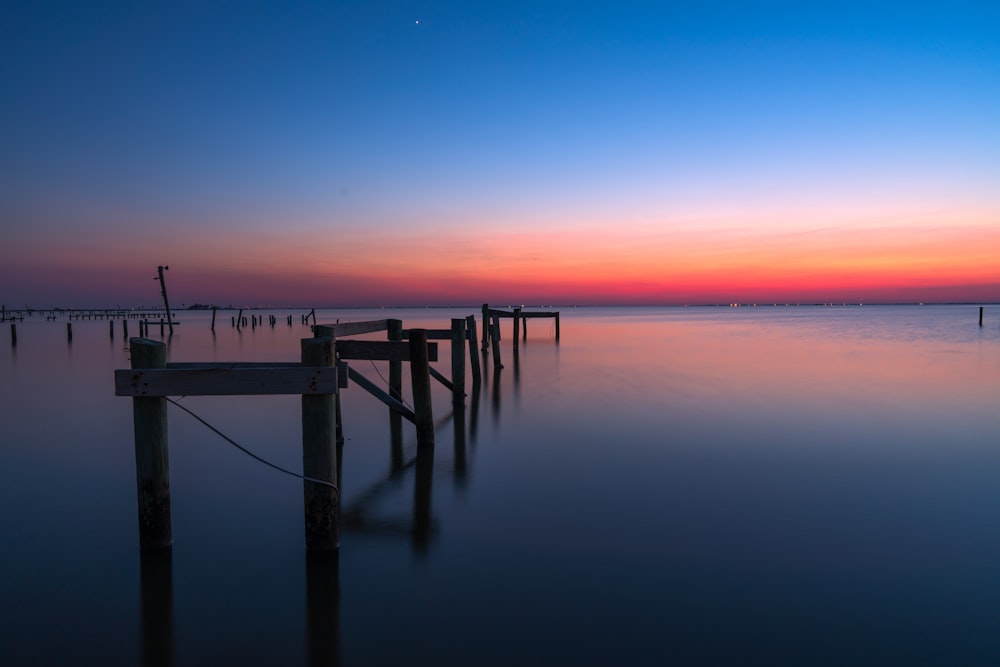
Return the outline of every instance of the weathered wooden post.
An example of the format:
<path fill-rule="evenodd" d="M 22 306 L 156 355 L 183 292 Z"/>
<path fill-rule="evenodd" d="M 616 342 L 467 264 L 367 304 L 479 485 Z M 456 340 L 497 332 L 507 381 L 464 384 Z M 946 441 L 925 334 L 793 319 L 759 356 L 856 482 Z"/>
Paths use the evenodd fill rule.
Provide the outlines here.
<path fill-rule="evenodd" d="M 17 339 L 16 324 L 11 323 L 10 328 L 11 326 L 11 337 L 12 347 L 16 347 L 17 343 Z"/>
<path fill-rule="evenodd" d="M 503 368 L 500 357 L 500 346 L 499 348 L 500 334 L 499 317 L 494 316 L 490 325 L 490 335 L 492 342 L 494 368 L 497 369 Z"/>
<path fill-rule="evenodd" d="M 451 322 L 451 349 L 453 396 L 453 405 L 458 406 L 464 406 L 465 386 L 465 349 L 466 341 L 465 318 L 453 318 Z"/>
<path fill-rule="evenodd" d="M 334 485 L 337 478 L 335 443 L 334 395 L 330 394 L 302 395 L 303 476 L 326 481 L 332 485 L 320 484 L 307 480 L 303 482 L 306 543 L 308 551 L 331 551 L 339 548 L 339 489 Z M 328 337 L 301 340 L 301 362 L 303 366 L 332 366 L 335 360 L 333 339 Z"/>
<path fill-rule="evenodd" d="M 113 319 L 109 319 L 110 331 L 110 339 L 114 341 L 114 323 Z"/>
<path fill-rule="evenodd" d="M 479 357 L 477 347 L 477 338 L 476 319 L 474 315 L 471 315 L 466 318 L 467 324 L 467 330 L 468 346 L 472 372 L 473 381 L 477 388 L 481 384 L 482 376 Z"/>
<path fill-rule="evenodd" d="M 122 322 L 123 337 L 127 339 L 128 337 L 128 326 L 127 319 L 123 319 Z"/>
<path fill-rule="evenodd" d="M 212 311 L 211 331 L 215 332 L 214 331 L 215 329 L 216 313 L 217 308 L 213 306 Z"/>
<path fill-rule="evenodd" d="M 979 326 L 982 327 L 983 325 L 983 321 L 984 307 L 980 305 L 979 310 Z"/>
<path fill-rule="evenodd" d="M 519 329 L 521 318 L 521 309 L 516 306 L 513 310 L 513 348 L 518 350 L 520 333 Z"/>
<path fill-rule="evenodd" d="M 555 338 L 558 343 L 560 336 L 560 316 L 559 312 L 556 312 L 555 317 Z"/>
<path fill-rule="evenodd" d="M 243 324 L 242 312 L 242 308 L 240 308 L 236 320 L 236 326 L 237 330 L 240 330 Z"/>
<path fill-rule="evenodd" d="M 422 449 L 432 448 L 434 444 L 434 431 L 431 395 L 428 348 L 426 329 L 411 329 L 409 336 L 411 383 L 417 436 L 418 452 Z"/>
<path fill-rule="evenodd" d="M 158 266 L 158 279 L 161 285 L 161 291 L 164 302 L 166 315 L 171 335 L 174 334 L 172 318 L 167 297 L 166 286 L 165 288 L 164 270 L 168 270 L 169 266 Z M 161 321 L 161 336 L 163 326 Z"/>
<path fill-rule="evenodd" d="M 489 306 L 485 302 L 482 307 L 483 332 L 482 337 L 481 348 L 484 352 L 488 349 L 489 323 Z"/>
<path fill-rule="evenodd" d="M 522 338 L 526 343 L 527 335 L 527 326 L 528 316 L 525 312 L 522 316 Z"/>
<path fill-rule="evenodd" d="M 163 397 L 133 397 L 134 434 L 140 546 L 143 550 L 169 547 L 172 543 L 167 426 L 167 400 Z M 166 368 L 166 347 L 164 343 L 144 338 L 131 338 L 130 343 L 131 369 Z"/>
<path fill-rule="evenodd" d="M 71 343 L 73 338 L 72 329 L 72 324 L 71 322 L 67 322 L 67 343 Z"/>
<path fill-rule="evenodd" d="M 390 396 L 398 400 L 402 397 L 402 361 L 389 361 L 389 384 Z M 398 319 L 387 319 L 387 338 L 389 341 L 398 342 L 402 341 L 402 321 Z"/>

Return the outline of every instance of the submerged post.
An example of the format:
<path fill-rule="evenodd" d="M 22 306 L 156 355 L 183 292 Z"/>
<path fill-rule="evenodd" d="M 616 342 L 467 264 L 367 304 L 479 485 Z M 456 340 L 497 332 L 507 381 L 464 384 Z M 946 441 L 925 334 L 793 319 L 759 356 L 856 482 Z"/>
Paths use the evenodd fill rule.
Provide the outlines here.
<path fill-rule="evenodd" d="M 411 383 L 417 435 L 418 451 L 434 446 L 434 430 L 431 397 L 428 346 L 427 348 L 427 332 L 423 329 L 411 329 L 409 337 Z"/>
<path fill-rule="evenodd" d="M 457 406 L 464 405 L 465 387 L 465 340 L 466 336 L 465 319 L 461 318 L 453 318 L 451 322 L 452 381 L 453 385 L 453 404 Z"/>
<path fill-rule="evenodd" d="M 306 545 L 308 551 L 333 551 L 339 548 L 339 490 L 336 486 L 337 472 L 335 448 L 334 394 L 302 395 L 303 476 L 328 482 L 324 484 L 308 481 L 303 481 Z M 301 340 L 301 361 L 304 366 L 334 366 L 334 346 L 332 337 L 321 337 Z"/>
<path fill-rule="evenodd" d="M 167 426 L 167 400 L 163 397 L 133 397 L 134 436 L 140 547 L 145 550 L 169 547 L 172 543 Z M 166 347 L 164 343 L 143 338 L 130 338 L 131 369 L 166 368 Z"/>

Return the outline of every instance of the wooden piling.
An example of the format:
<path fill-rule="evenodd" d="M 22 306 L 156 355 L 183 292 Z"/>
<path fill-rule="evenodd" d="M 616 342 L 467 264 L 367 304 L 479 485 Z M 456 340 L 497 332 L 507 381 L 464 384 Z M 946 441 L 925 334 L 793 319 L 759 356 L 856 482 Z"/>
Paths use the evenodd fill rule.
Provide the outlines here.
<path fill-rule="evenodd" d="M 172 544 L 167 427 L 167 400 L 163 397 L 133 397 L 134 435 L 140 547 L 144 550 L 168 547 Z M 166 368 L 166 347 L 163 343 L 144 338 L 131 338 L 130 343 L 131 369 Z"/>
<path fill-rule="evenodd" d="M 494 365 L 495 369 L 503 368 L 500 357 L 500 349 L 499 344 L 500 338 L 499 317 L 494 316 L 490 324 L 490 335 L 492 343 L 492 349 Z"/>
<path fill-rule="evenodd" d="M 434 429 L 431 396 L 429 361 L 427 345 L 427 334 L 425 329 L 411 329 L 409 335 L 411 382 L 417 435 L 418 452 L 422 449 L 433 448 L 434 442 Z"/>
<path fill-rule="evenodd" d="M 398 361 L 389 361 L 389 392 L 391 397 L 400 401 L 402 394 L 402 362 Z M 387 319 L 387 340 L 395 342 L 402 341 L 402 321 L 398 319 Z"/>
<path fill-rule="evenodd" d="M 236 327 L 239 331 L 240 330 L 243 323 L 242 313 L 242 309 L 239 309 L 239 311 L 236 320 Z"/>
<path fill-rule="evenodd" d="M 513 310 L 513 348 L 518 350 L 520 333 L 519 330 L 519 326 L 521 322 L 521 309 L 516 306 Z"/>
<path fill-rule="evenodd" d="M 216 307 L 212 307 L 212 314 L 211 329 L 214 333 L 215 328 L 216 314 Z"/>
<path fill-rule="evenodd" d="M 335 443 L 335 415 L 333 394 L 302 395 L 303 476 L 335 483 L 337 478 Z M 306 544 L 309 551 L 333 551 L 339 547 L 339 491 L 338 487 L 307 481 L 303 482 Z M 331 337 L 322 337 L 301 340 L 301 363 L 306 366 L 330 366 L 334 364 L 334 343 Z"/>
<path fill-rule="evenodd" d="M 114 323 L 113 319 L 109 320 L 110 338 L 112 340 L 114 340 Z"/>
<path fill-rule="evenodd" d="M 127 319 L 123 319 L 122 322 L 123 337 L 128 340 L 128 324 Z"/>
<path fill-rule="evenodd" d="M 982 327 L 983 325 L 983 321 L 984 307 L 980 305 L 979 310 L 979 326 Z"/>
<path fill-rule="evenodd" d="M 477 387 L 481 384 L 482 375 L 477 347 L 477 337 L 476 320 L 475 316 L 471 315 L 466 318 L 467 324 L 467 329 L 468 347 L 474 385 Z"/>
<path fill-rule="evenodd" d="M 11 337 L 12 347 L 16 347 L 17 343 L 17 337 L 16 324 L 11 323 L 10 328 L 11 326 Z"/>
<path fill-rule="evenodd" d="M 482 312 L 483 330 L 481 346 L 482 351 L 486 351 L 488 348 L 488 339 L 490 327 L 489 312 L 489 307 L 487 303 L 483 303 L 482 306 Z"/>
<path fill-rule="evenodd" d="M 465 386 L 465 347 L 466 341 L 465 318 L 452 318 L 451 323 L 451 346 L 453 401 L 454 406 L 464 406 Z"/>
<path fill-rule="evenodd" d="M 72 329 L 72 324 L 71 322 L 67 322 L 67 343 L 71 343 L 73 338 Z"/>
<path fill-rule="evenodd" d="M 158 266 L 158 279 L 161 285 L 161 290 L 165 308 L 165 311 L 171 335 L 174 333 L 173 328 L 173 323 L 168 301 L 166 287 L 165 288 L 164 270 L 168 270 L 169 266 Z M 163 330 L 162 318 L 161 321 L 161 337 L 163 334 L 162 328 Z"/>
<path fill-rule="evenodd" d="M 557 311 L 555 314 L 555 340 L 558 342 L 560 338 L 560 315 Z"/>

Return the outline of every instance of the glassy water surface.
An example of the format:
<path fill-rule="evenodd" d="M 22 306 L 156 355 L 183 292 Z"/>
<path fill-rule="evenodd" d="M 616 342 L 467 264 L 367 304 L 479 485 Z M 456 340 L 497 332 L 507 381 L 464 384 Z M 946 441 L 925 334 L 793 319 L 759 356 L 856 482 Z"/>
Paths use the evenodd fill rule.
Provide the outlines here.
<path fill-rule="evenodd" d="M 19 324 L 16 348 L 5 335 L 0 360 L 0 651 L 4 664 L 512 664 L 985 664 L 1000 658 L 1000 409 L 1000 310 L 989 308 L 983 329 L 969 306 L 837 308 L 563 309 L 558 345 L 552 320 L 529 320 L 527 338 L 514 355 L 509 320 L 503 321 L 502 371 L 486 356 L 483 382 L 456 415 L 445 388 L 434 382 L 436 438 L 433 467 L 417 470 L 414 428 L 404 421 L 401 441 L 394 439 L 387 408 L 355 385 L 343 391 L 342 542 L 339 564 L 305 556 L 301 482 L 256 463 L 175 407 L 168 410 L 174 544 L 169 558 L 139 558 L 130 398 L 115 397 L 112 370 L 130 365 L 119 322 L 112 341 L 107 321 L 74 321 L 69 344 L 64 322 L 30 318 Z M 299 397 L 187 397 L 182 402 L 242 445 L 281 466 L 302 469 Z M 209 313 L 179 313 L 181 325 L 168 342 L 170 361 L 296 361 L 308 327 L 276 310 L 279 325 L 236 331 L 222 311 L 213 337 Z M 477 309 L 319 311 L 320 323 L 398 317 L 408 327 L 442 328 Z M 387 363 L 351 362 L 366 377 L 384 386 Z M 442 342 L 438 370 L 450 375 L 448 343 Z"/>

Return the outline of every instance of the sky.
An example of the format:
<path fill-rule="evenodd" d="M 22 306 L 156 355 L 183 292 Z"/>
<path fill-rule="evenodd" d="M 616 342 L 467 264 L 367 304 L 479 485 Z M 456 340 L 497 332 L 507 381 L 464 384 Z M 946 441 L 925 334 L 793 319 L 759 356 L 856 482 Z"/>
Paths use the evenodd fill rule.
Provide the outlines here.
<path fill-rule="evenodd" d="M 0 10 L 0 302 L 12 309 L 156 304 L 156 266 L 165 264 L 172 304 L 327 306 L 518 304 L 634 304 L 1000 301 L 1000 2 L 564 2 L 560 1 L 144 2 L 5 0 Z"/>

